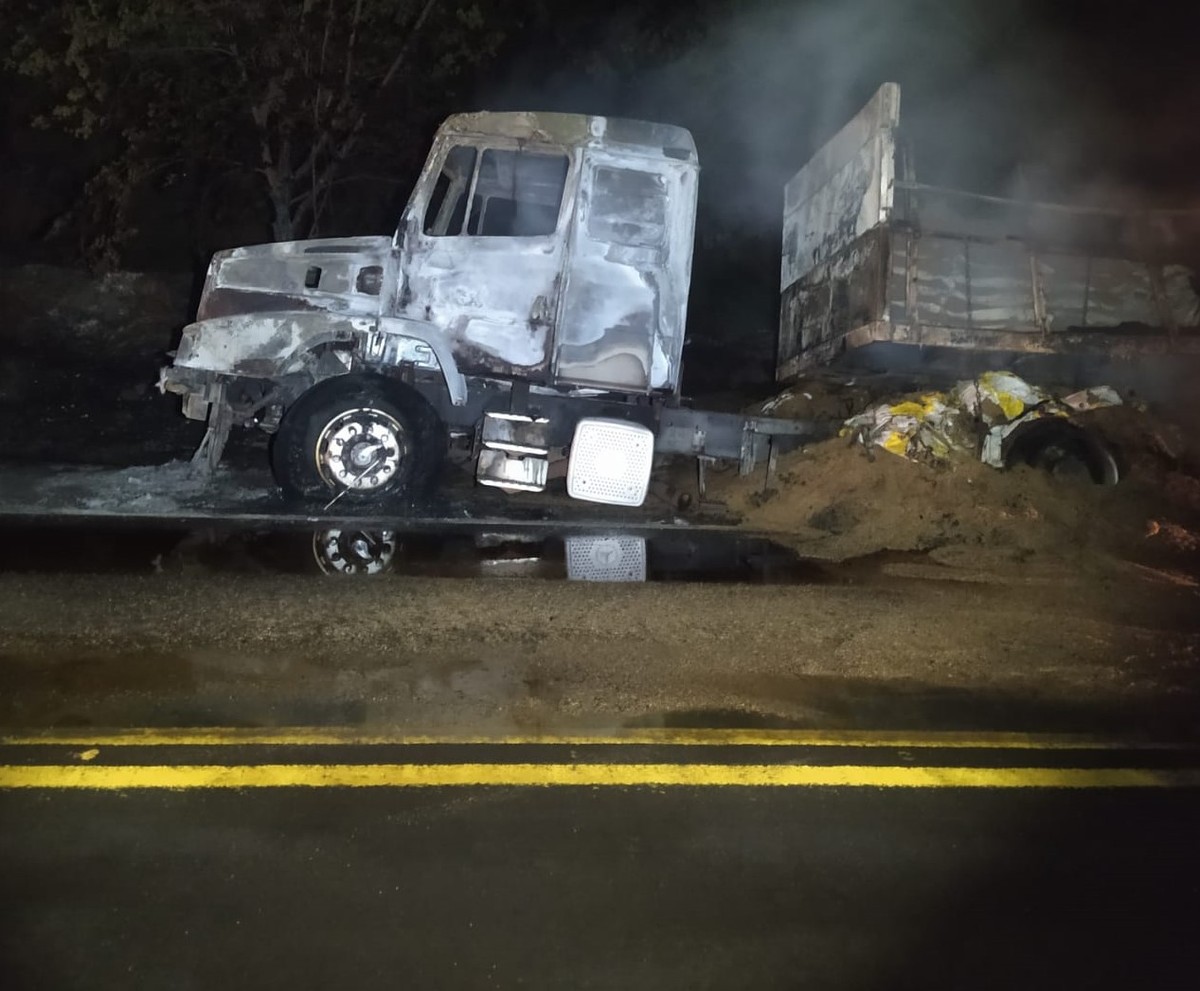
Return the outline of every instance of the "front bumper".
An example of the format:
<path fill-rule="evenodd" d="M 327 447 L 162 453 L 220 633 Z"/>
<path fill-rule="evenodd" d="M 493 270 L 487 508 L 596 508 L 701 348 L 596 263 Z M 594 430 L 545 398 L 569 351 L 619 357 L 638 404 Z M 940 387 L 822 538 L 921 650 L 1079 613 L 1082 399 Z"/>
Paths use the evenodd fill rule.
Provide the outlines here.
<path fill-rule="evenodd" d="M 184 416 L 190 419 L 202 421 L 207 420 L 212 402 L 220 401 L 223 388 L 221 376 L 216 373 L 200 369 L 186 368 L 172 365 L 164 367 L 160 370 L 158 385 L 159 391 L 164 394 L 170 393 L 182 396 L 182 408 Z"/>

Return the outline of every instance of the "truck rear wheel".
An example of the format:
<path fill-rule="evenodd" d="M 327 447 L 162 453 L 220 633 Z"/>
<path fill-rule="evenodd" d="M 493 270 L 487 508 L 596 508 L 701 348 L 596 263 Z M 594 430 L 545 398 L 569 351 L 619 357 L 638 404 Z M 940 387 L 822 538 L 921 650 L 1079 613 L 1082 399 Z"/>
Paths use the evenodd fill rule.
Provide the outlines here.
<path fill-rule="evenodd" d="M 441 461 L 441 428 L 436 414 L 424 399 L 407 387 L 380 380 L 355 376 L 331 380 L 314 387 L 287 410 L 273 442 L 271 457 L 274 478 L 288 496 L 306 499 L 327 499 L 343 497 L 357 501 L 369 501 L 417 493 L 427 487 Z"/>

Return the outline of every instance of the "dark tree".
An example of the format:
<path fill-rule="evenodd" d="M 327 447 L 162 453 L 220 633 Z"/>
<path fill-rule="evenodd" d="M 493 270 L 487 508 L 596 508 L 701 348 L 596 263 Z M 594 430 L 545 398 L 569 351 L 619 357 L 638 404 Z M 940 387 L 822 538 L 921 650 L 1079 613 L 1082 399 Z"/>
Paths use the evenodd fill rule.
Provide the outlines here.
<path fill-rule="evenodd" d="M 186 178 L 207 190 L 239 188 L 237 180 L 250 176 L 269 209 L 272 237 L 285 240 L 319 233 L 335 185 L 349 181 L 381 140 L 404 151 L 404 128 L 421 100 L 444 91 L 472 67 L 490 58 L 516 22 L 496 4 L 427 0 L 68 0 L 53 4 L 8 0 L 7 6 L 24 8 L 5 19 L 18 27 L 10 40 L 9 67 L 44 84 L 49 103 L 35 123 L 103 143 L 106 154 L 76 207 L 95 234 L 91 246 L 95 257 L 111 261 L 120 245 L 134 233 L 130 221 L 131 197 L 148 182 L 171 183 Z"/>

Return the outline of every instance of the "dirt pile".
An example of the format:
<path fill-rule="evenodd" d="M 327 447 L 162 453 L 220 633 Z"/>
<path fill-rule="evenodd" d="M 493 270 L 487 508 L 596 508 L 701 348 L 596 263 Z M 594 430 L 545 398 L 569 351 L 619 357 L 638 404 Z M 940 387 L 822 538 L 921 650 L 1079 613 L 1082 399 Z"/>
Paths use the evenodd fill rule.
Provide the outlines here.
<path fill-rule="evenodd" d="M 1102 437 L 1117 453 L 1124 477 L 1118 486 L 1099 486 L 1022 466 L 1000 472 L 963 453 L 936 464 L 917 463 L 842 436 L 781 457 L 775 479 L 768 484 L 764 469 L 740 479 L 735 469 L 712 473 L 708 498 L 723 502 L 751 528 L 787 535 L 788 542 L 806 555 L 839 560 L 887 551 L 927 551 L 933 561 L 977 568 L 996 568 L 1040 564 L 1086 569 L 1121 559 L 1196 571 L 1200 529 L 1200 462 L 1195 442 L 1183 426 L 1144 408 L 1127 405 L 1080 414 L 1074 421 Z M 878 393 L 862 386 L 848 390 L 798 388 L 766 410 L 769 415 L 840 418 L 848 406 L 876 401 Z"/>

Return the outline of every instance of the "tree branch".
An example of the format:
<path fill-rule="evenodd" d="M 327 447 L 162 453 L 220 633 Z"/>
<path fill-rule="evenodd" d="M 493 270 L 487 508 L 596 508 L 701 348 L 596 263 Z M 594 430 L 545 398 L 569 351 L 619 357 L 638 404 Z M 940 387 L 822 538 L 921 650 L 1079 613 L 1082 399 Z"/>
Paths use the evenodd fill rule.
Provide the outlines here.
<path fill-rule="evenodd" d="M 371 100 L 364 100 L 349 131 L 336 151 L 331 154 L 328 164 L 321 172 L 315 185 L 318 190 L 323 189 L 355 146 L 368 118 L 373 100 L 377 100 L 389 86 L 405 62 L 413 42 L 439 0 L 425 0 L 404 41 L 372 95 Z M 327 130 L 318 139 L 302 167 L 306 170 L 315 168 L 319 156 L 323 154 L 333 140 L 333 133 Z M 317 207 L 314 201 L 299 209 L 296 218 L 297 223 L 306 218 Z"/>
<path fill-rule="evenodd" d="M 347 44 L 346 62 L 343 81 L 343 94 L 348 96 L 350 89 L 354 59 L 354 55 L 361 19 L 363 0 L 356 0 L 354 12 L 352 19 L 350 33 Z"/>
<path fill-rule="evenodd" d="M 235 49 L 216 46 L 173 46 L 171 47 L 159 47 L 125 48 L 120 50 L 129 55 L 170 55 L 183 53 L 196 54 L 211 54 L 229 58 L 238 58 Z"/>
<path fill-rule="evenodd" d="M 319 58 L 313 107 L 313 141 L 322 134 L 321 121 L 324 78 L 327 52 L 333 23 L 334 0 L 329 0 L 326 9 L 326 17 Z M 294 199 L 289 206 L 289 211 L 307 195 L 315 201 L 318 194 L 317 185 L 316 158 L 311 154 L 306 161 L 307 167 L 301 166 L 301 175 L 307 172 L 310 182 L 310 189 L 308 193 Z"/>
<path fill-rule="evenodd" d="M 337 177 L 327 184 L 327 188 L 332 188 L 341 185 L 362 181 L 367 181 L 399 186 L 405 185 L 407 181 L 393 176 L 374 173 L 356 173 L 351 175 Z M 311 195 L 308 191 L 293 197 L 290 204 L 294 206 Z"/>

